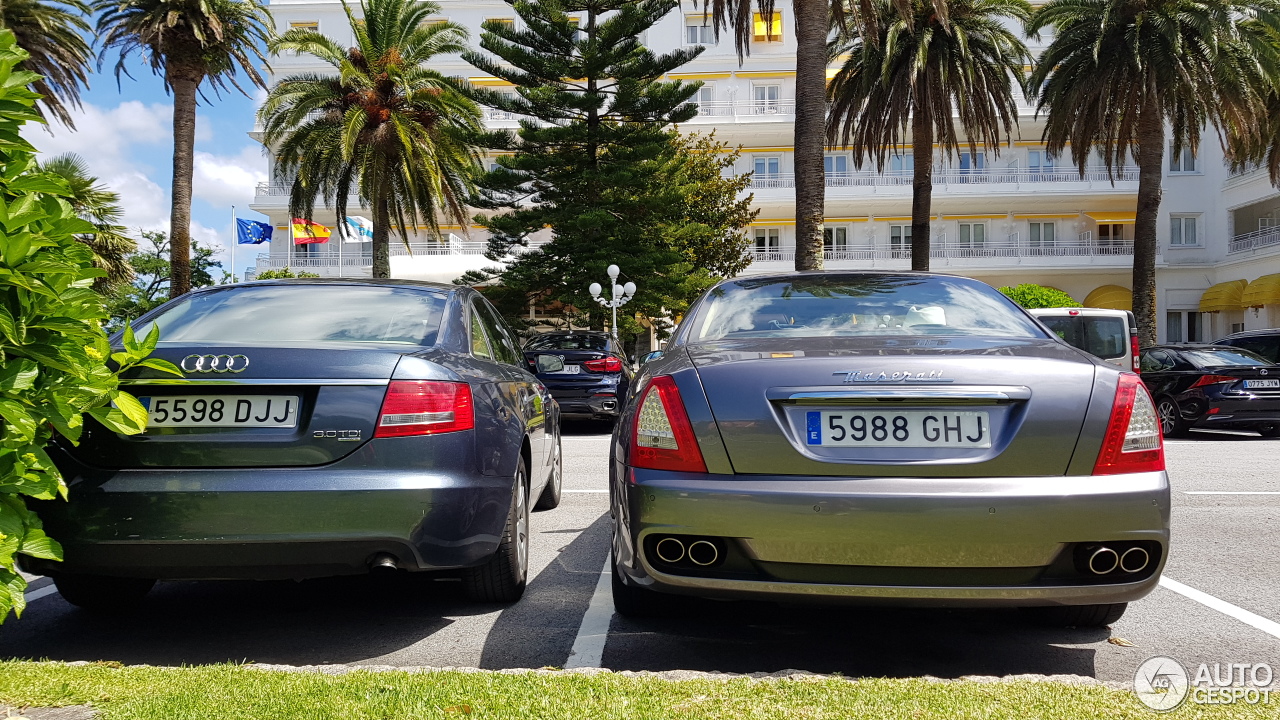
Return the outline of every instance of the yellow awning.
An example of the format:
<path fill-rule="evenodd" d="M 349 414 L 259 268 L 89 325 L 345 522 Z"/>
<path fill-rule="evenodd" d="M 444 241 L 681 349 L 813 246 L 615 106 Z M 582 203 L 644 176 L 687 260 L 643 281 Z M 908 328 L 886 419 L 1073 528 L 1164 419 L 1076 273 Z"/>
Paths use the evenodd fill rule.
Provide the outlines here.
<path fill-rule="evenodd" d="M 1116 223 L 1123 224 L 1135 222 L 1135 212 L 1087 212 L 1086 215 L 1097 222 L 1106 223 Z"/>
<path fill-rule="evenodd" d="M 757 12 L 753 14 L 754 25 L 753 30 L 754 39 L 757 41 L 763 41 L 769 39 L 780 40 L 782 32 L 782 16 L 781 12 L 773 12 L 771 20 L 770 27 L 766 27 L 766 21 L 762 14 Z"/>
<path fill-rule="evenodd" d="M 1204 292 L 1200 301 L 1199 312 L 1215 312 L 1236 310 L 1241 308 L 1242 295 L 1249 282 L 1243 280 L 1234 280 L 1213 285 Z"/>
<path fill-rule="evenodd" d="M 1270 274 L 1258 278 L 1248 283 L 1241 296 L 1240 307 L 1244 308 L 1251 307 L 1261 307 L 1268 304 L 1280 304 L 1280 274 Z"/>
<path fill-rule="evenodd" d="M 1091 308 L 1110 309 L 1132 311 L 1132 291 L 1121 286 L 1113 285 L 1104 285 L 1093 290 L 1083 301 L 1083 306 Z"/>

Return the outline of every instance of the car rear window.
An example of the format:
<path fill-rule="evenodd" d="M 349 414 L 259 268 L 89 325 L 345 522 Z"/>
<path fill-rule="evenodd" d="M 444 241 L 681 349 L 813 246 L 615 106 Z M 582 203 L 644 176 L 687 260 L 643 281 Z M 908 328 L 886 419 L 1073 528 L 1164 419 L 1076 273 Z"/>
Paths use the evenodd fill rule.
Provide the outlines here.
<path fill-rule="evenodd" d="M 1181 354 L 1189 361 L 1200 368 L 1207 367 L 1240 365 L 1241 366 L 1267 365 L 1275 364 L 1253 353 L 1238 348 L 1223 348 L 1219 349 L 1180 349 Z"/>
<path fill-rule="evenodd" d="M 751 337 L 895 336 L 906 335 L 965 335 L 1022 338 L 1042 338 L 1046 336 L 1019 308 L 988 285 L 964 278 L 912 275 L 866 274 L 836 274 L 787 278 L 740 279 L 717 287 L 701 302 L 688 339 L 692 342 Z"/>
<path fill-rule="evenodd" d="M 526 350 L 589 350 L 602 351 L 606 349 L 607 343 L 607 337 L 596 335 L 543 335 L 531 339 L 526 346 Z"/>
<path fill-rule="evenodd" d="M 388 343 L 429 346 L 436 343 L 448 294 L 411 288 L 322 284 L 308 285 L 286 285 L 242 286 L 187 296 L 138 329 L 137 333 L 145 335 L 153 324 L 160 326 L 162 343 L 230 343 L 261 342 L 302 344 L 324 342 Z"/>

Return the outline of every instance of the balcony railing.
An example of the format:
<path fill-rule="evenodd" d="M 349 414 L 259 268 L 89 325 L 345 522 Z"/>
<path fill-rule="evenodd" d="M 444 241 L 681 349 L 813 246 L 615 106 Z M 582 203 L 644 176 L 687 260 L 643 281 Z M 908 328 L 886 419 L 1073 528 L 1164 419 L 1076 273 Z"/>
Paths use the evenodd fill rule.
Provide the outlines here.
<path fill-rule="evenodd" d="M 1280 227 L 1273 227 L 1235 236 L 1228 244 L 1228 254 L 1244 252 L 1273 246 L 1280 245 Z"/>
<path fill-rule="evenodd" d="M 932 177 L 934 186 L 1059 183 L 1112 183 L 1111 174 L 1104 168 L 1088 168 L 1083 176 L 1076 170 L 1064 168 L 1047 170 L 1012 169 L 961 170 L 957 169 L 935 170 Z M 910 187 L 913 182 L 912 172 L 887 172 L 882 174 L 870 171 L 826 173 L 825 187 Z M 756 173 L 751 180 L 751 189 L 795 188 L 795 176 L 791 173 Z M 1115 171 L 1115 182 L 1132 182 L 1138 179 L 1137 168 L 1122 168 Z"/>
<path fill-rule="evenodd" d="M 931 242 L 930 257 L 941 259 L 1028 258 L 1061 257 L 1098 257 L 1129 256 L 1133 254 L 1133 241 L 1108 241 L 1085 244 L 1077 243 L 1040 243 L 978 242 L 962 243 L 953 239 Z M 862 261 L 910 259 L 910 246 L 889 246 L 848 245 L 831 247 L 824 251 L 824 259 L 830 261 Z M 794 262 L 794 248 L 781 249 L 755 249 L 752 253 L 752 262 Z"/>
<path fill-rule="evenodd" d="M 697 118 L 743 118 L 766 119 L 772 116 L 795 116 L 795 101 L 791 99 L 785 100 L 725 101 L 712 101 L 699 103 Z"/>

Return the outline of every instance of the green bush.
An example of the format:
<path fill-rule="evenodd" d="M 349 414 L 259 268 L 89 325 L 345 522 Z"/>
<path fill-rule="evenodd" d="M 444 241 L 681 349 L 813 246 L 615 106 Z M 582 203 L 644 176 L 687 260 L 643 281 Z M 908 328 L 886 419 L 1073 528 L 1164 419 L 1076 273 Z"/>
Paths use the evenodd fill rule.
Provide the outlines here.
<path fill-rule="evenodd" d="M 268 270 L 256 275 L 255 279 L 259 280 L 274 279 L 307 278 L 316 278 L 320 277 L 318 274 L 305 272 L 294 273 L 287 267 L 275 270 Z"/>
<path fill-rule="evenodd" d="M 1013 287 L 1000 287 L 999 291 L 1021 306 L 1026 309 L 1068 307 L 1072 308 L 1084 306 L 1064 292 L 1055 288 L 1028 283 L 1024 283 Z"/>
<path fill-rule="evenodd" d="M 147 358 L 159 338 L 155 331 L 140 343 L 126 327 L 124 351 L 113 353 L 102 325 L 107 316 L 102 297 L 92 289 L 93 281 L 105 273 L 95 268 L 92 253 L 75 235 L 95 232 L 94 225 L 79 218 L 67 200 L 71 190 L 62 178 L 38 170 L 34 148 L 18 134 L 24 123 L 41 121 L 32 108 L 39 95 L 26 87 L 40 76 L 14 68 L 29 55 L 16 46 L 12 31 L 0 31 L 0 350 L 0 621 L 24 609 L 26 583 L 15 568 L 18 554 L 60 561 L 61 547 L 44 533 L 39 519 L 27 509 L 24 497 L 50 499 L 67 496 L 67 486 L 44 448 L 57 435 L 73 443 L 80 437 L 85 413 L 115 432 L 134 434 L 144 430 L 148 413 L 134 397 L 118 389 L 118 374 L 136 364 L 181 374 L 170 362 Z"/>

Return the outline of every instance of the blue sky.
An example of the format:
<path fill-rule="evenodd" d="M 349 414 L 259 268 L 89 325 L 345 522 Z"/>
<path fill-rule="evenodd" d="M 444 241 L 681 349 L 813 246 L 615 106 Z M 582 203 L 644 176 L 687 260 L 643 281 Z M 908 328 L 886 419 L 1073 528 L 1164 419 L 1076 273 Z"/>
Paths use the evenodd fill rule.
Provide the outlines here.
<path fill-rule="evenodd" d="M 101 181 L 121 194 L 125 212 L 124 223 L 136 234 L 138 228 L 168 231 L 172 154 L 172 101 L 165 91 L 162 80 L 136 61 L 129 67 L 135 79 L 123 77 L 118 88 L 113 72 L 114 57 L 110 57 L 102 70 L 90 77 L 90 89 L 82 94 L 83 108 L 75 113 L 76 131 L 52 122 L 47 130 L 31 124 L 26 134 L 42 153 L 74 152 L 82 156 Z M 192 217 L 192 235 L 207 243 L 220 245 L 224 268 L 230 268 L 231 216 L 233 204 L 239 217 L 260 220 L 267 218 L 248 209 L 256 183 L 267 180 L 267 160 L 261 145 L 247 135 L 254 125 L 254 112 L 265 93 L 259 90 L 255 97 L 245 97 L 233 89 L 219 97 L 212 95 L 198 110 Z M 242 277 L 244 268 L 253 264 L 254 256 L 269 246 L 244 245 L 236 249 L 236 275 Z"/>

